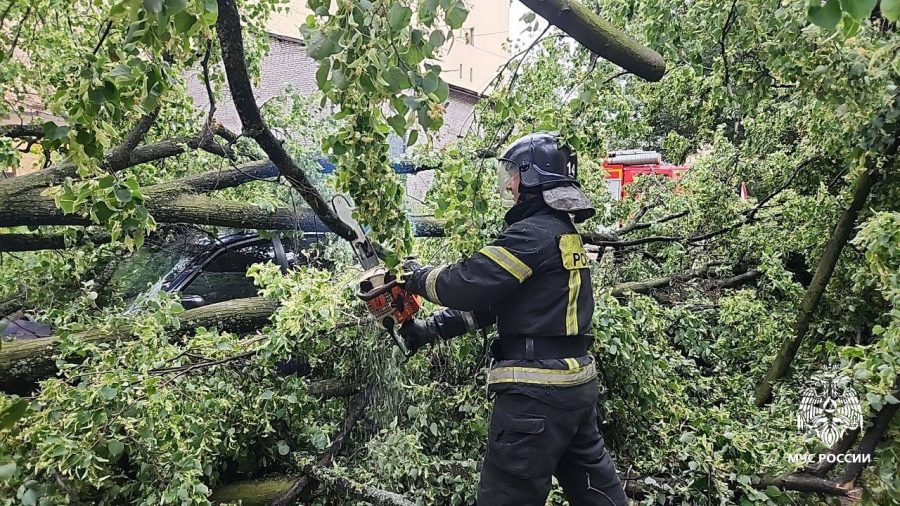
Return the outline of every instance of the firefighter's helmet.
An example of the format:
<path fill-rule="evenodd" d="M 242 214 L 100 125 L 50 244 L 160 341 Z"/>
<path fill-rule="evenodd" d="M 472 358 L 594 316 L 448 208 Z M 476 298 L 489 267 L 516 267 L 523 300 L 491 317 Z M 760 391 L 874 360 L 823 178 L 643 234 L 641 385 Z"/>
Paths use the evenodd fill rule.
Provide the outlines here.
<path fill-rule="evenodd" d="M 555 135 L 542 132 L 527 135 L 515 141 L 499 159 L 498 173 L 501 177 L 501 193 L 505 188 L 504 177 L 507 181 L 512 177 L 519 175 L 519 200 L 523 199 L 525 193 L 540 193 L 547 204 L 552 208 L 573 214 L 576 222 L 581 222 L 594 215 L 595 211 L 590 201 L 579 188 L 577 177 L 578 164 L 576 154 L 567 146 L 560 143 Z"/>

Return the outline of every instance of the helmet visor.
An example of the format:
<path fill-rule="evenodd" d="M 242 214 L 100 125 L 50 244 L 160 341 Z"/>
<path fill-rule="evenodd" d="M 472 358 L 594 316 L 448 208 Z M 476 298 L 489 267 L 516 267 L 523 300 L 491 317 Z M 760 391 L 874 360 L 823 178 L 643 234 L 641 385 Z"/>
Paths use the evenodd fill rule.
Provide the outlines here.
<path fill-rule="evenodd" d="M 498 190 L 502 205 L 506 207 L 512 207 L 516 201 L 516 195 L 513 190 L 513 185 L 518 186 L 520 173 L 518 165 L 508 160 L 500 159 L 497 164 L 497 180 Z"/>

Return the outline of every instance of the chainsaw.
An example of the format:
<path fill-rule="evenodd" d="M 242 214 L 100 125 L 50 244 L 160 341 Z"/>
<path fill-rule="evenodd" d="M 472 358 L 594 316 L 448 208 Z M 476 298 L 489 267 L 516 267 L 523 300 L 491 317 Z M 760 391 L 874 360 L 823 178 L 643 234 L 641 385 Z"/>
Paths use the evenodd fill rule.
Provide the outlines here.
<path fill-rule="evenodd" d="M 402 353 L 409 359 L 412 354 L 397 331 L 398 326 L 415 317 L 421 306 L 421 300 L 418 295 L 409 294 L 391 274 L 379 258 L 372 243 L 352 215 L 352 208 L 346 197 L 339 195 L 332 198 L 332 206 L 336 215 L 355 232 L 356 236 L 351 245 L 364 271 L 359 282 L 358 298 L 365 302 L 372 317 L 387 330 Z"/>

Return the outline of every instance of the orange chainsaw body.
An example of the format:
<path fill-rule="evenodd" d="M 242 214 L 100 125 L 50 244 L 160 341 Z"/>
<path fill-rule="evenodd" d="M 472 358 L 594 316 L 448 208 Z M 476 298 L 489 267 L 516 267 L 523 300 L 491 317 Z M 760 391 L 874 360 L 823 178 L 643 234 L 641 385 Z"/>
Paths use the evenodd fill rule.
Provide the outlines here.
<path fill-rule="evenodd" d="M 386 329 L 393 330 L 395 326 L 399 325 L 413 318 L 421 308 L 421 300 L 419 296 L 407 293 L 395 280 L 388 280 L 388 270 L 382 266 L 377 266 L 363 273 L 360 282 L 360 298 L 365 301 L 370 314 Z"/>

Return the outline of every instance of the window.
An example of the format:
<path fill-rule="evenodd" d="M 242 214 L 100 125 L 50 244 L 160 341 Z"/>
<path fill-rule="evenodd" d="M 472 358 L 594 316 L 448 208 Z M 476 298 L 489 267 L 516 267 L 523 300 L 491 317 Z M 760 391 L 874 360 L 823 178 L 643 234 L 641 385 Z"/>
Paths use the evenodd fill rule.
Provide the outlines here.
<path fill-rule="evenodd" d="M 186 300 L 193 299 L 191 306 L 200 306 L 240 298 L 253 297 L 257 295 L 257 288 L 246 273 L 250 265 L 269 261 L 275 261 L 271 240 L 261 240 L 260 242 L 228 250 L 219 255 L 205 266 L 200 274 L 182 290 L 182 297 Z"/>

